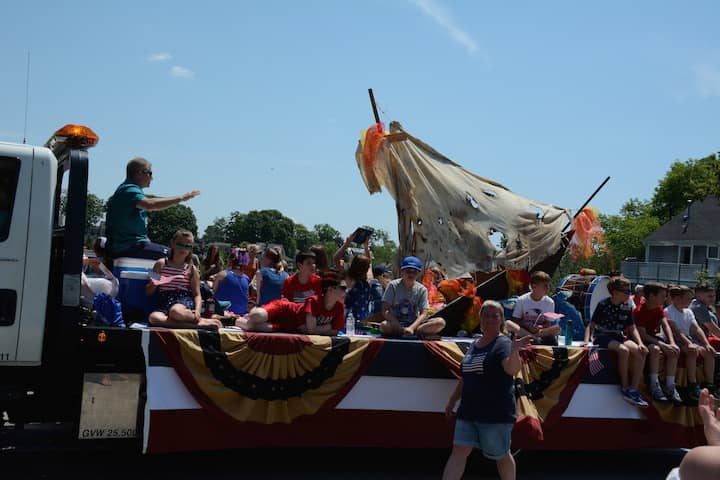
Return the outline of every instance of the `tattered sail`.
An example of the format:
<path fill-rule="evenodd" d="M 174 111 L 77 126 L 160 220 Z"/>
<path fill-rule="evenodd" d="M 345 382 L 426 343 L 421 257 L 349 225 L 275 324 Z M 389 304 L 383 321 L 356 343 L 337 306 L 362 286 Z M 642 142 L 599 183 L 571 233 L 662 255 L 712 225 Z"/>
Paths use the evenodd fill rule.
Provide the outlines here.
<path fill-rule="evenodd" d="M 529 268 L 555 253 L 561 246 L 561 231 L 571 218 L 569 210 L 523 198 L 496 182 L 469 172 L 420 140 L 405 132 L 399 122 L 391 122 L 389 134 L 377 125 L 369 128 L 361 140 L 356 153 L 356 158 L 361 175 L 370 193 L 377 193 L 384 186 L 396 202 L 401 255 L 414 255 L 426 261 L 433 260 L 442 264 L 450 276 L 456 276 L 469 271 L 490 271 L 500 267 L 515 269 Z M 498 231 L 504 236 L 502 248 L 495 247 L 490 236 Z"/>

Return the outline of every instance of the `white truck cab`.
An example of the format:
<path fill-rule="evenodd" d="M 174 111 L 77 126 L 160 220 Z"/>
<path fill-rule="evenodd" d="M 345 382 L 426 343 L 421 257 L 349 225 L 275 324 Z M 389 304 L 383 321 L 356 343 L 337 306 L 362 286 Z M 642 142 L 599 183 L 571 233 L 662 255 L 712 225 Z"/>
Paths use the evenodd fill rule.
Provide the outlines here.
<path fill-rule="evenodd" d="M 17 431 L 29 423 L 44 425 L 69 425 L 70 438 L 83 439 L 98 426 L 112 426 L 102 431 L 116 432 L 115 410 L 124 416 L 122 432 L 132 432 L 127 441 L 136 442 L 138 425 L 134 415 L 140 404 L 138 397 L 144 374 L 144 361 L 139 332 L 130 329 L 94 326 L 91 314 L 80 305 L 80 294 L 89 161 L 87 149 L 95 145 L 100 138 L 86 126 L 67 125 L 55 133 L 43 147 L 0 142 L 0 429 L 6 429 L 1 419 L 4 413 Z M 98 390 L 98 379 L 121 373 L 126 386 L 130 377 L 134 388 L 130 396 L 118 394 L 114 385 Z M 122 407 L 107 407 L 113 400 Z"/>
<path fill-rule="evenodd" d="M 54 198 L 57 176 L 57 160 L 49 148 L 14 144 L 0 143 L 0 248 L 0 365 L 40 365 L 42 358 L 42 350 L 49 275 Z"/>

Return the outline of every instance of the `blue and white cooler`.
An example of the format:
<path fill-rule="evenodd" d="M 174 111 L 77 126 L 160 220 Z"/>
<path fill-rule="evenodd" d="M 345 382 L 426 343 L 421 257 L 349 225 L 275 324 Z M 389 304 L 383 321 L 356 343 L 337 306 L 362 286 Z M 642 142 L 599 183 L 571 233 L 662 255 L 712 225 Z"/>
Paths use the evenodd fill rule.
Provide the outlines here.
<path fill-rule="evenodd" d="M 149 276 L 155 263 L 155 260 L 125 257 L 114 259 L 113 268 L 113 273 L 119 281 L 119 291 L 117 299 L 121 302 L 123 309 L 123 317 L 126 324 L 137 323 L 147 323 L 148 315 L 153 311 L 155 300 L 155 296 L 146 296 L 145 291 Z"/>

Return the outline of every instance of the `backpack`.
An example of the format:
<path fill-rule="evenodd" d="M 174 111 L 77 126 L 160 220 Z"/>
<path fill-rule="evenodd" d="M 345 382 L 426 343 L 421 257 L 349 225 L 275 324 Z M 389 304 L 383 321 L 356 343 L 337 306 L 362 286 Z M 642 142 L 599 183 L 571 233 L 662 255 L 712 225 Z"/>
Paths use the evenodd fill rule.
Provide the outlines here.
<path fill-rule="evenodd" d="M 96 322 L 101 325 L 116 327 L 125 327 L 122 314 L 122 306 L 120 302 L 106 293 L 97 293 L 93 300 L 93 309 L 97 312 Z"/>

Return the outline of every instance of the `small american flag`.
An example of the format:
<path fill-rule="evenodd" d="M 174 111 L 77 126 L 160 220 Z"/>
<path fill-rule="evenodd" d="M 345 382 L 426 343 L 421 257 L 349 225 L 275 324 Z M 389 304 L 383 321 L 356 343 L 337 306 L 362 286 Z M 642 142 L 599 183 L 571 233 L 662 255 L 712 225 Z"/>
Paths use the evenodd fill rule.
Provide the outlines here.
<path fill-rule="evenodd" d="M 597 347 L 591 347 L 591 350 L 589 354 L 589 369 L 590 373 L 594 376 L 600 372 L 604 368 L 604 364 L 600 361 Z"/>

